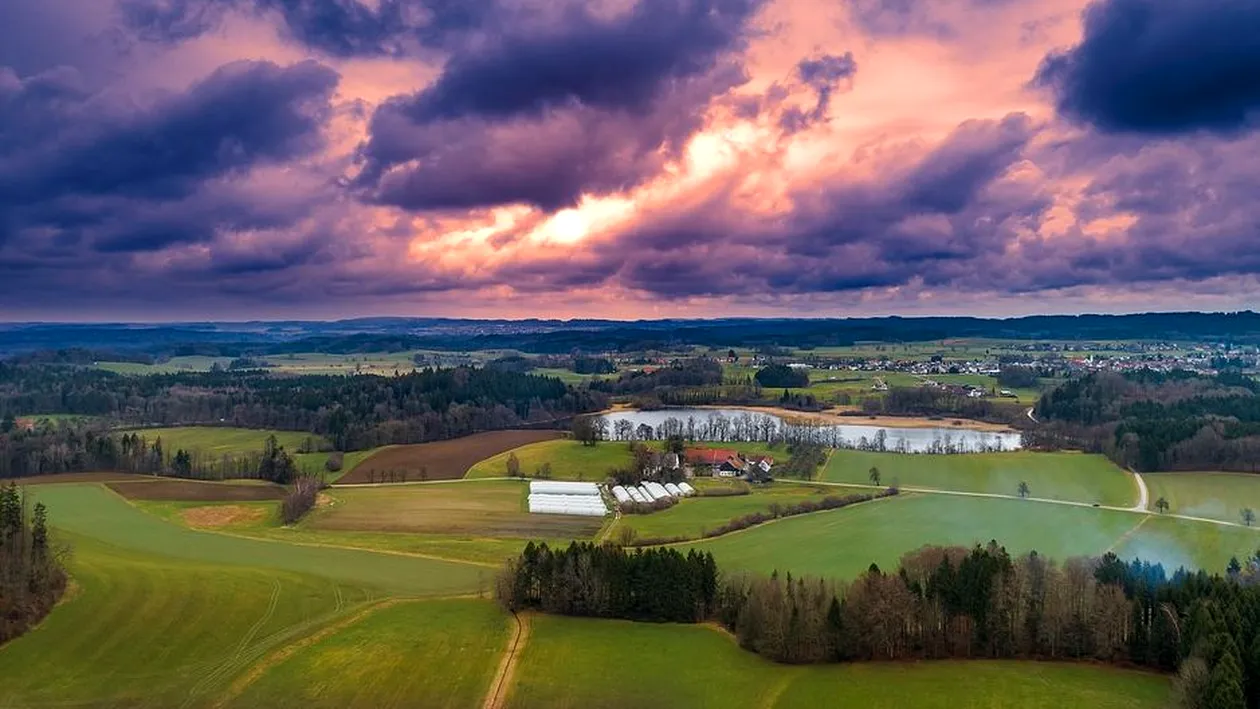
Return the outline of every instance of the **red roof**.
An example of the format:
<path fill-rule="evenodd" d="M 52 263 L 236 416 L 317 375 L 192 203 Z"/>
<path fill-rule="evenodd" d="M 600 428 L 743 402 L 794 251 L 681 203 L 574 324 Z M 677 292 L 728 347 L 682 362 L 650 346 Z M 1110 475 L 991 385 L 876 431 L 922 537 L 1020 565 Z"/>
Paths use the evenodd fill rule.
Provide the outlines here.
<path fill-rule="evenodd" d="M 685 458 L 688 463 L 695 464 L 715 465 L 725 460 L 737 456 L 736 451 L 725 449 L 692 448 L 685 451 Z"/>

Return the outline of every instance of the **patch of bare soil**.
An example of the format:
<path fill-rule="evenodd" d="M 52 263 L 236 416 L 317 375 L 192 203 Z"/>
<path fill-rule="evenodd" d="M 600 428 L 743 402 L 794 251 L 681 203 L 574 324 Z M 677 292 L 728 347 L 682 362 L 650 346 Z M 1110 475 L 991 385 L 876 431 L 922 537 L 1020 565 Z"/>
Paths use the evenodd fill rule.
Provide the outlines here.
<path fill-rule="evenodd" d="M 564 437 L 562 432 L 552 430 L 502 430 L 479 433 L 459 438 L 420 444 L 391 446 L 376 453 L 361 462 L 351 471 L 339 480 L 339 484 L 401 482 L 432 480 L 459 479 L 475 464 L 487 458 L 527 444 Z"/>
<path fill-rule="evenodd" d="M 259 507 L 249 507 L 238 505 L 214 505 L 210 506 L 190 508 L 182 512 L 183 519 L 190 527 L 205 528 L 219 528 L 241 523 L 256 521 L 262 519 L 266 511 Z"/>

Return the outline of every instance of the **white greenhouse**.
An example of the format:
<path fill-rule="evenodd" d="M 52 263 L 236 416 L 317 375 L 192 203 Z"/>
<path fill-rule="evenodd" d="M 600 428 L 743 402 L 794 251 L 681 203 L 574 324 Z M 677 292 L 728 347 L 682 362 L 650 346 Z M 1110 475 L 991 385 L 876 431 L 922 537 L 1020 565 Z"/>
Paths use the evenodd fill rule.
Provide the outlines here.
<path fill-rule="evenodd" d="M 681 482 L 676 485 L 680 490 L 684 496 L 690 496 L 696 494 L 696 490 L 687 482 Z"/>
<path fill-rule="evenodd" d="M 530 482 L 530 494 L 543 493 L 571 495 L 599 496 L 599 488 L 596 483 L 584 482 L 546 481 L 536 480 Z"/>
<path fill-rule="evenodd" d="M 666 483 L 664 486 L 666 490 L 671 496 L 676 497 L 680 497 L 684 495 L 682 491 L 678 486 L 673 483 Z"/>
<path fill-rule="evenodd" d="M 530 513 L 578 515 L 583 516 L 605 516 L 608 511 L 597 484 L 591 483 L 547 481 L 531 481 L 528 502 Z"/>
<path fill-rule="evenodd" d="M 650 501 L 650 498 L 645 498 L 643 493 L 638 487 L 631 487 L 626 489 L 627 491 L 633 501 L 640 504 L 645 503 Z"/>

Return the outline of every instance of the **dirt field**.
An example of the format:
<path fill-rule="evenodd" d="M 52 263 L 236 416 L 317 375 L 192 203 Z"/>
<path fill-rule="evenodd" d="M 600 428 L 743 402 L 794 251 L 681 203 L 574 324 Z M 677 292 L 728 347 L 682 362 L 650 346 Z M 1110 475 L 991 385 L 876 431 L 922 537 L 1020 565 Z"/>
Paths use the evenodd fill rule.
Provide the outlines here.
<path fill-rule="evenodd" d="M 339 484 L 396 481 L 402 481 L 405 473 L 405 481 L 457 479 L 463 477 L 469 468 L 479 461 L 523 445 L 562 437 L 563 433 L 556 431 L 505 430 L 480 433 L 456 439 L 421 444 L 393 446 L 383 449 L 360 463 L 351 471 L 339 480 Z"/>
<path fill-rule="evenodd" d="M 540 539 L 589 539 L 597 533 L 604 522 L 603 518 L 559 515 L 531 514 L 526 511 L 527 483 L 515 481 L 475 481 L 443 484 L 338 488 L 332 490 L 333 504 L 312 514 L 306 523 L 310 528 L 344 531 L 400 532 L 478 537 Z"/>
<path fill-rule="evenodd" d="M 229 501 L 253 501 L 282 499 L 285 489 L 279 485 L 265 484 L 238 484 L 167 479 L 155 480 L 115 482 L 106 484 L 109 488 L 129 499 L 156 500 Z"/>
<path fill-rule="evenodd" d="M 266 514 L 265 510 L 257 506 L 251 507 L 236 505 L 216 505 L 212 506 L 191 508 L 182 512 L 182 517 L 189 526 L 200 528 L 215 528 L 229 526 L 235 524 L 254 521 L 262 519 Z"/>

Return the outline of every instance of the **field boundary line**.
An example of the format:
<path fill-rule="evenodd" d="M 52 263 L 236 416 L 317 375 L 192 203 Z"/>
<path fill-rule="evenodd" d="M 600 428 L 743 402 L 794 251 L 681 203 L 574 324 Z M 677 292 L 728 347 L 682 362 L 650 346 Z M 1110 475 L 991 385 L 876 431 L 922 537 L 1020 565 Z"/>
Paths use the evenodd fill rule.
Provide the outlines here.
<path fill-rule="evenodd" d="M 1125 543 L 1144 525 L 1154 516 L 1148 512 L 1140 521 L 1115 540 L 1102 554 L 1112 553 L 1117 548 L 1121 546 Z"/>
<path fill-rule="evenodd" d="M 1129 468 L 1129 471 L 1137 485 L 1139 494 L 1139 502 L 1132 508 L 1136 511 L 1148 511 L 1149 503 L 1149 491 L 1144 479 L 1140 473 Z"/>
<path fill-rule="evenodd" d="M 521 651 L 528 640 L 530 632 L 530 617 L 526 614 L 522 614 L 512 611 L 515 626 L 512 641 L 504 655 L 493 679 L 482 706 L 483 709 L 502 709 L 514 678 L 516 667 L 519 661 Z"/>
<path fill-rule="evenodd" d="M 236 698 L 270 669 L 310 646 L 361 621 L 374 613 L 402 602 L 414 599 L 390 598 L 369 602 L 368 606 L 343 619 L 334 622 L 297 641 L 278 649 L 255 662 L 249 671 L 232 683 L 224 694 L 215 701 L 212 706 L 217 708 L 225 706 Z"/>

